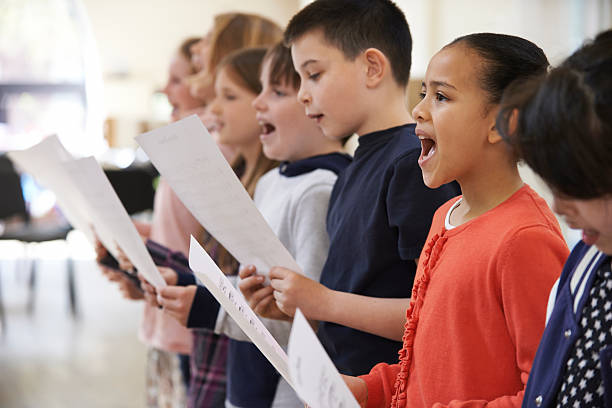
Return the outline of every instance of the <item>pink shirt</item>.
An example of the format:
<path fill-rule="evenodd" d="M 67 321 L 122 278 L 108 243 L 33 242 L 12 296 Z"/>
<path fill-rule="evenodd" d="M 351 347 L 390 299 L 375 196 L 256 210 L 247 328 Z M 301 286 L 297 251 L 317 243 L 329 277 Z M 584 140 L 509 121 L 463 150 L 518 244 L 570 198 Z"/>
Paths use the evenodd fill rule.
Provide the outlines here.
<path fill-rule="evenodd" d="M 150 239 L 159 243 L 174 251 L 179 251 L 188 255 L 190 235 L 198 236 L 202 233 L 202 228 L 199 223 L 182 203 L 170 187 L 164 180 L 161 178 L 155 196 L 153 218 L 150 235 Z M 182 326 L 173 318 L 166 314 L 162 310 L 145 303 L 143 318 L 139 333 L 140 340 L 149 345 L 163 350 L 185 354 L 190 354 L 192 346 L 192 336 L 190 330 Z"/>

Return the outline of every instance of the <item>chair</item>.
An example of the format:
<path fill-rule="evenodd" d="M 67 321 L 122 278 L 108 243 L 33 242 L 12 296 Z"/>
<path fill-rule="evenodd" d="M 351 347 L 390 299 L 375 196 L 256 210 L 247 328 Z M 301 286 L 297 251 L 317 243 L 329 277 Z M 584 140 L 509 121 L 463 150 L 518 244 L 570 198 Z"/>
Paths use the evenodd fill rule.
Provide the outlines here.
<path fill-rule="evenodd" d="M 0 240 L 17 240 L 25 244 L 46 242 L 56 240 L 65 240 L 72 227 L 67 222 L 41 222 L 30 218 L 24 198 L 20 178 L 9 158 L 5 155 L 0 155 L 0 190 L 2 194 L 2 200 L 0 200 L 0 223 L 4 224 L 0 230 Z M 74 266 L 72 258 L 68 256 L 67 263 L 69 303 L 72 315 L 76 318 L 77 314 L 76 296 L 74 277 Z M 34 307 L 34 292 L 36 284 L 36 260 L 32 259 L 29 280 L 29 288 L 28 311 L 32 314 Z M 0 323 L 4 334 L 6 330 L 6 318 L 2 300 L 1 285 L 0 288 Z"/>

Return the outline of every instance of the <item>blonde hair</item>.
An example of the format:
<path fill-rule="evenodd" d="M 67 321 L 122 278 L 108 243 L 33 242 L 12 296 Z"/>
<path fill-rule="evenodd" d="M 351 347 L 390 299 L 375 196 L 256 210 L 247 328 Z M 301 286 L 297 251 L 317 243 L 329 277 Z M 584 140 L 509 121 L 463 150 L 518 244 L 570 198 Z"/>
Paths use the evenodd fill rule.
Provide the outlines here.
<path fill-rule="evenodd" d="M 208 59 L 203 70 L 188 79 L 193 95 L 203 100 L 208 99 L 217 66 L 223 58 L 232 52 L 245 48 L 271 45 L 279 41 L 282 37 L 282 29 L 275 23 L 269 19 L 255 14 L 237 13 L 223 13 L 215 16 L 210 39 L 210 45 Z"/>

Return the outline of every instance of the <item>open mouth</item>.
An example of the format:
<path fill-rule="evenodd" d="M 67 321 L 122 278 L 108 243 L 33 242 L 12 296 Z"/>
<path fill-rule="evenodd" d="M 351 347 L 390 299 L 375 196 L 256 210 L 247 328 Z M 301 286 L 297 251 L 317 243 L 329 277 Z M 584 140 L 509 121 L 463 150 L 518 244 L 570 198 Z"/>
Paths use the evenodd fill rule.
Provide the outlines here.
<path fill-rule="evenodd" d="M 421 150 L 422 148 L 420 160 L 424 161 L 428 159 L 434 155 L 436 151 L 436 144 L 434 140 L 430 138 L 419 136 L 419 137 L 421 144 Z"/>
<path fill-rule="evenodd" d="M 269 123 L 261 122 L 260 121 L 260 125 L 262 129 L 262 135 L 267 135 L 275 131 L 275 126 Z"/>

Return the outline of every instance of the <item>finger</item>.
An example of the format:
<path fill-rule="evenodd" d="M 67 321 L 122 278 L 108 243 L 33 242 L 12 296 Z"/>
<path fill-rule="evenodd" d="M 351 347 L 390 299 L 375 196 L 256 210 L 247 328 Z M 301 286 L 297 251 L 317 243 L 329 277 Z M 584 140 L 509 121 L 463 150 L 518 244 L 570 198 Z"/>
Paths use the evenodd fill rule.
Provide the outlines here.
<path fill-rule="evenodd" d="M 239 269 L 239 277 L 242 279 L 244 279 L 255 274 L 256 272 L 256 268 L 252 265 L 248 265 Z"/>
<path fill-rule="evenodd" d="M 282 279 L 284 278 L 289 274 L 293 272 L 285 268 L 279 267 L 274 267 L 269 271 L 269 275 L 270 279 Z"/>
<path fill-rule="evenodd" d="M 253 308 L 257 306 L 261 301 L 267 297 L 272 297 L 273 290 L 274 289 L 268 286 L 268 287 L 263 288 L 253 293 L 249 301 L 249 305 Z"/>
<path fill-rule="evenodd" d="M 274 278 L 276 279 L 271 279 L 270 284 L 271 287 L 276 291 L 282 292 L 282 291 L 286 289 L 287 285 L 286 281 L 283 279 Z"/>
<path fill-rule="evenodd" d="M 239 289 L 243 292 L 251 292 L 258 289 L 260 287 L 262 287 L 262 285 L 265 280 L 263 276 L 256 275 L 258 276 L 252 276 L 242 279 L 238 284 Z"/>
<path fill-rule="evenodd" d="M 266 298 L 265 298 L 258 304 L 253 309 L 257 314 L 264 315 L 270 310 L 270 308 L 275 306 L 275 302 L 276 302 L 275 298 L 271 295 L 270 295 Z"/>

